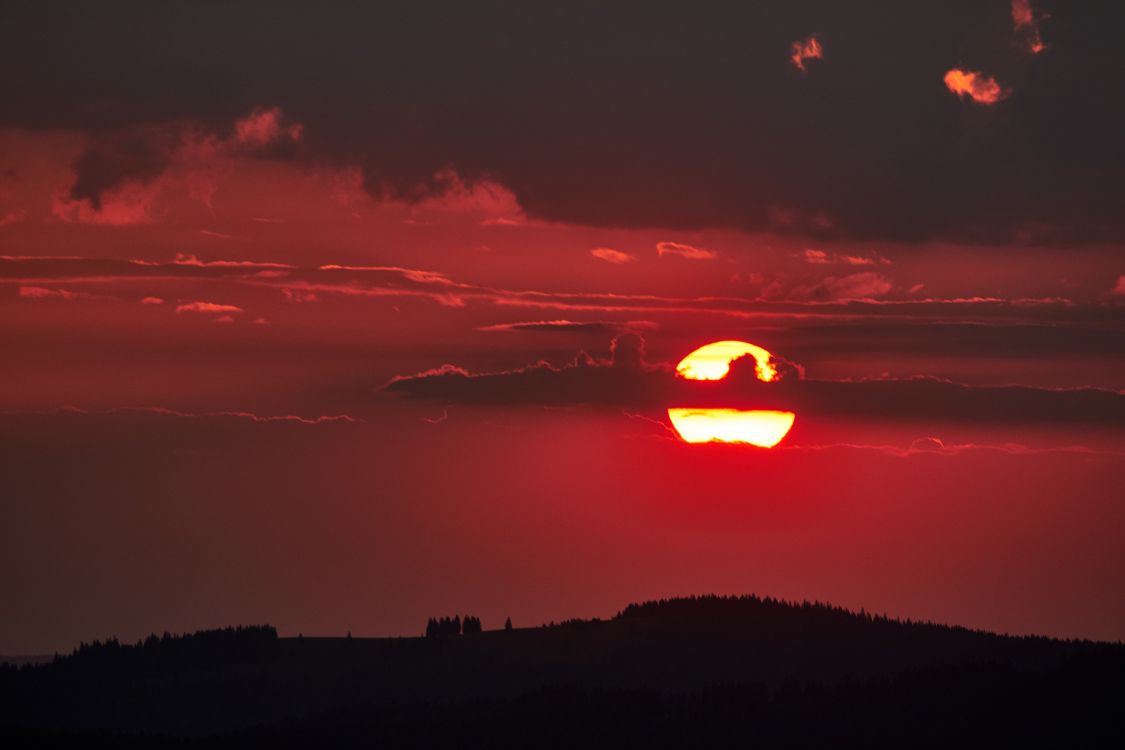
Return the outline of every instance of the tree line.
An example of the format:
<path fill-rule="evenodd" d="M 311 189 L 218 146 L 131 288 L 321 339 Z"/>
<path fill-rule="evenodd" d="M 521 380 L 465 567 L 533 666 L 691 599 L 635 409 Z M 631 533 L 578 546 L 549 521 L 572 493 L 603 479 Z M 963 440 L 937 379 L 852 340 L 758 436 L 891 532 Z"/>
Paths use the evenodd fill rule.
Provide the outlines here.
<path fill-rule="evenodd" d="M 432 617 L 428 619 L 425 632 L 426 638 L 436 638 L 476 634 L 482 632 L 481 620 L 475 616 L 466 614 L 463 619 L 457 615 L 436 618 Z M 510 616 L 505 622 L 504 629 L 508 631 L 512 630 L 512 624 Z"/>

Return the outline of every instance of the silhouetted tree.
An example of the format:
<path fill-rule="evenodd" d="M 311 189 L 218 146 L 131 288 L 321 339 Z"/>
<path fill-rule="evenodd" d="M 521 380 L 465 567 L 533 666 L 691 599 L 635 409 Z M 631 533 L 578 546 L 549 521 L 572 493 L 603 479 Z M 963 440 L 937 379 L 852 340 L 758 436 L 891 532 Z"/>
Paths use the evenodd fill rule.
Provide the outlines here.
<path fill-rule="evenodd" d="M 511 631 L 513 628 L 512 622 L 510 616 L 506 618 L 504 626 L 504 631 Z"/>

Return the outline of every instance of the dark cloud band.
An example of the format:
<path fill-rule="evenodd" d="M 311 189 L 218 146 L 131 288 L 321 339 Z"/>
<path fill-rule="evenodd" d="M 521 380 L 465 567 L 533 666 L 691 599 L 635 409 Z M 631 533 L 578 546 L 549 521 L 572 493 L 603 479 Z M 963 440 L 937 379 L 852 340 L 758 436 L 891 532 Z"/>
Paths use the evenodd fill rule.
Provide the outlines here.
<path fill-rule="evenodd" d="M 879 419 L 952 420 L 987 423 L 1044 423 L 1119 426 L 1125 423 L 1125 393 L 1095 388 L 1055 389 L 1020 386 L 972 386 L 934 378 L 882 379 L 843 381 L 800 379 L 793 370 L 779 383 L 762 383 L 756 379 L 752 362 L 735 361 L 729 375 L 721 381 L 689 381 L 676 377 L 671 368 L 644 364 L 642 344 L 636 344 L 637 335 L 627 333 L 634 356 L 598 362 L 582 355 L 570 364 L 558 368 L 545 363 L 507 372 L 478 374 L 451 367 L 394 379 L 378 390 L 383 393 L 450 404 L 593 405 L 635 408 L 689 407 L 788 410 L 806 415 L 839 416 Z"/>
<path fill-rule="evenodd" d="M 224 138 L 249 111 L 273 106 L 303 125 L 302 149 L 278 157 L 361 166 L 368 191 L 418 200 L 441 187 L 434 177 L 450 164 L 470 182 L 488 177 L 511 188 L 530 216 L 597 226 L 732 227 L 857 238 L 1057 243 L 1125 238 L 1123 159 L 1125 64 L 1118 36 L 1125 23 L 1124 5 L 1034 2 L 1035 36 L 1043 54 L 1029 52 L 1005 2 L 788 1 L 722 4 L 703 13 L 688 4 L 568 4 L 552 7 L 500 3 L 393 5 L 341 4 L 311 12 L 297 5 L 116 2 L 106 6 L 77 3 L 6 3 L 0 15 L 0 56 L 6 87 L 0 127 L 80 129 L 96 137 L 77 163 L 73 195 L 96 206 L 103 193 L 130 180 L 151 181 L 163 166 L 167 128 L 186 121 Z M 990 71 L 1012 91 L 989 108 L 949 94 L 942 77 L 957 67 Z M 814 33 L 827 52 L 803 73 L 791 62 L 791 44 Z"/>

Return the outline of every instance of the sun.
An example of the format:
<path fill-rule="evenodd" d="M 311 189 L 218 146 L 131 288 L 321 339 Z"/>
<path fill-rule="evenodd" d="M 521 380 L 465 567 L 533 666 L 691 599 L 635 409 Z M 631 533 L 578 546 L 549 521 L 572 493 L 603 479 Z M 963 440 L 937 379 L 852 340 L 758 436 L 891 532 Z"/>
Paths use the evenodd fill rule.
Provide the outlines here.
<path fill-rule="evenodd" d="M 770 449 L 782 441 L 791 429 L 796 417 L 794 412 L 771 410 L 744 410 L 724 408 L 669 407 L 668 417 L 680 437 L 688 443 L 722 442 L 747 444 Z M 778 380 L 778 371 L 772 362 L 773 354 L 760 347 L 743 341 L 725 340 L 700 347 L 683 358 L 676 367 L 677 376 L 689 380 L 717 381 L 727 377 L 733 360 L 746 356 L 754 357 L 756 377 L 763 383 Z"/>
<path fill-rule="evenodd" d="M 722 380 L 729 372 L 731 362 L 744 356 L 752 356 L 755 360 L 757 377 L 765 383 L 777 379 L 777 371 L 771 362 L 772 354 L 759 346 L 745 342 L 733 340 L 724 340 L 705 345 L 695 350 L 683 358 L 676 367 L 677 374 L 685 379 L 694 380 Z"/>

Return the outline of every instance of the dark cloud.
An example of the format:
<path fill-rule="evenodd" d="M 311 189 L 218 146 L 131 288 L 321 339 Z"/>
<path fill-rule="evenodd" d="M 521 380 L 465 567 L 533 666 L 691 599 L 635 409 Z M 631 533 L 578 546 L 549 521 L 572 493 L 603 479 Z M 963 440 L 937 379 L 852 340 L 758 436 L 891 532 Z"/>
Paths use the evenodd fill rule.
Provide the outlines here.
<path fill-rule="evenodd" d="M 688 3 L 521 5 L 502 3 L 395 5 L 344 3 L 323 7 L 257 2 L 228 4 L 118 2 L 103 4 L 8 2 L 0 13 L 0 61 L 6 82 L 2 126 L 79 128 L 97 136 L 155 123 L 191 121 L 213 132 L 230 132 L 247 113 L 277 107 L 304 128 L 299 158 L 362 166 L 368 190 L 418 200 L 442 187 L 434 175 L 450 164 L 470 183 L 489 177 L 511 188 L 529 216 L 595 225 L 684 227 L 725 226 L 861 238 L 1066 242 L 1125 237 L 1124 103 L 1125 63 L 1118 35 L 1125 22 L 1122 3 L 1035 3 L 1034 18 L 1046 52 L 1030 56 L 1007 3 L 972 0 L 922 4 L 875 0 L 723 3 L 704 11 Z M 99 147 L 79 160 L 75 196 L 91 200 L 128 178 L 147 179 L 159 168 L 160 149 L 137 144 Z M 942 77 L 951 69 L 986 70 L 1012 90 L 1007 99 L 987 108 L 949 96 Z M 793 68 L 790 45 L 814 31 L 830 51 L 809 76 Z"/>
<path fill-rule="evenodd" d="M 76 178 L 69 191 L 69 197 L 75 201 L 87 200 L 95 210 L 101 210 L 103 194 L 121 187 L 130 182 L 148 183 L 160 176 L 171 163 L 171 151 L 178 137 L 167 128 L 143 128 L 101 139 L 88 145 L 73 164 Z"/>
<path fill-rule="evenodd" d="M 1056 423 L 1114 425 L 1125 423 L 1125 393 L 1095 388 L 1053 389 L 1024 386 L 978 387 L 927 377 L 841 381 L 802 379 L 798 367 L 778 359 L 781 382 L 763 383 L 757 379 L 752 358 L 734 361 L 729 375 L 721 381 L 687 381 L 676 377 L 672 369 L 643 363 L 643 339 L 637 334 L 623 334 L 613 342 L 613 358 L 608 362 L 582 357 L 560 368 L 544 363 L 508 372 L 475 374 L 450 366 L 413 376 L 395 378 L 379 390 L 386 393 L 453 404 L 597 405 L 661 409 L 673 406 L 708 408 L 783 409 L 809 416 L 840 416 L 875 419 L 953 420 L 986 423 Z"/>

